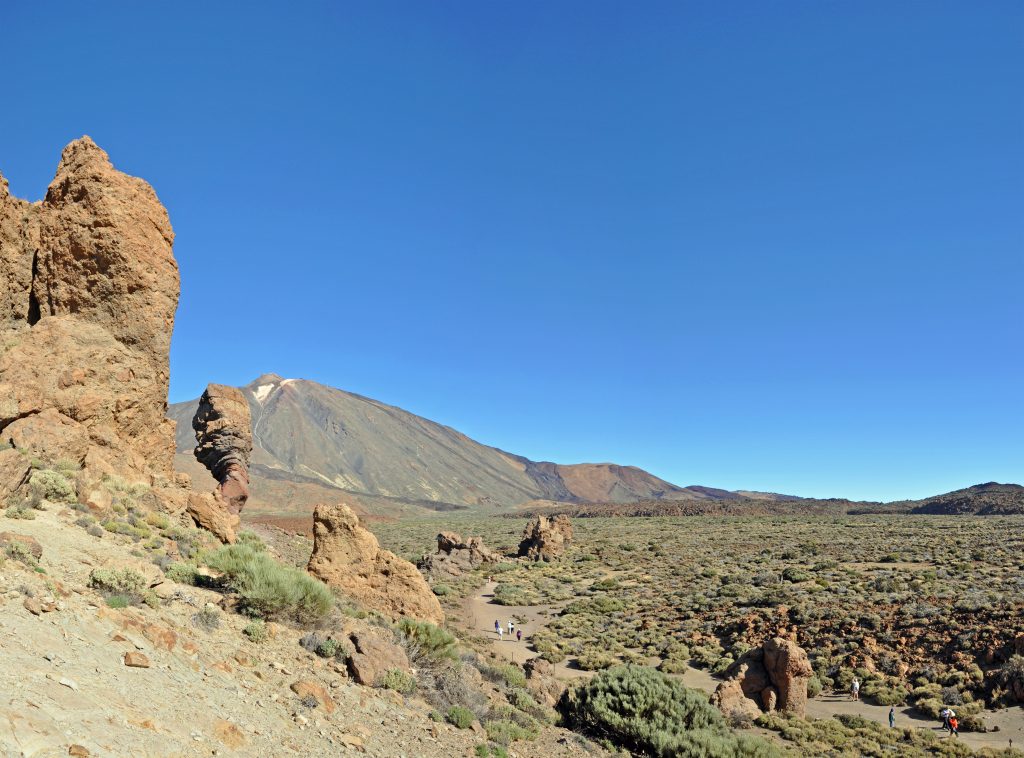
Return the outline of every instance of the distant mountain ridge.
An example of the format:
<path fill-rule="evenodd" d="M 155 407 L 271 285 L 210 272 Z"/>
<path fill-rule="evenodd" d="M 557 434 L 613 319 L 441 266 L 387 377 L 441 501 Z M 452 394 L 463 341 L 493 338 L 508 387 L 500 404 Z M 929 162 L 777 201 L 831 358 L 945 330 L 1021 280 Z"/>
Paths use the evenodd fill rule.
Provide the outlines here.
<path fill-rule="evenodd" d="M 537 500 L 572 503 L 593 502 L 630 502 L 640 500 L 730 500 L 750 496 L 766 499 L 797 499 L 763 493 L 738 493 L 706 487 L 679 487 L 636 467 L 609 463 L 561 464 L 536 461 L 476 442 L 456 430 L 378 401 L 307 380 L 285 379 L 275 374 L 266 374 L 240 389 L 250 405 L 253 422 L 253 508 L 267 512 L 292 510 L 281 506 L 287 500 L 300 510 L 346 491 L 369 512 L 398 512 L 411 509 L 447 510 L 454 508 L 497 509 Z M 177 422 L 177 468 L 203 480 L 207 475 L 191 456 L 195 443 L 191 422 L 199 399 L 170 405 L 168 416 Z"/>

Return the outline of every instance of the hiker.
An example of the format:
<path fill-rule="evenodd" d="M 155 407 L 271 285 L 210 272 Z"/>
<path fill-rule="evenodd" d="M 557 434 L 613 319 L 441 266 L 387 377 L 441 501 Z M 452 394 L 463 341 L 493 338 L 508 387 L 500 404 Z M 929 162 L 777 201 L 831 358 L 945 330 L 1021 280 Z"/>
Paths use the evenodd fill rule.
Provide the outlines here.
<path fill-rule="evenodd" d="M 950 736 L 957 736 L 959 732 L 958 731 L 958 720 L 955 715 L 950 717 L 949 721 L 950 731 Z"/>
<path fill-rule="evenodd" d="M 940 717 L 942 718 L 942 727 L 944 731 L 949 731 L 949 721 L 952 711 L 948 707 L 943 709 L 940 713 Z"/>
<path fill-rule="evenodd" d="M 499 642 L 503 640 L 503 636 L 504 632 L 503 628 L 499 625 L 497 631 L 499 639 Z"/>
<path fill-rule="evenodd" d="M 888 716 L 889 726 L 890 728 L 894 728 L 895 724 L 895 713 L 894 706 L 891 706 Z"/>
<path fill-rule="evenodd" d="M 521 643 L 522 637 L 522 630 L 517 628 L 516 633 L 517 641 Z"/>
<path fill-rule="evenodd" d="M 514 622 L 510 619 L 508 622 L 508 633 L 510 637 L 512 636 L 515 630 L 515 626 Z"/>
<path fill-rule="evenodd" d="M 501 625 L 500 626 L 500 621 L 496 619 L 494 623 L 494 631 L 500 635 Z"/>
<path fill-rule="evenodd" d="M 851 695 L 853 700 L 859 700 L 859 695 L 860 683 L 855 677 L 852 682 L 851 689 Z"/>

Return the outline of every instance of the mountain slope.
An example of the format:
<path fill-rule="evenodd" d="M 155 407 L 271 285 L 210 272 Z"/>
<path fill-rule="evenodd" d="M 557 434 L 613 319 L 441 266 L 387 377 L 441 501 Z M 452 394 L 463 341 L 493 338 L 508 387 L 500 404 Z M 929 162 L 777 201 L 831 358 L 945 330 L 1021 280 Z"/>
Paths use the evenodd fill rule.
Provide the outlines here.
<path fill-rule="evenodd" d="M 909 512 L 917 514 L 946 515 L 1007 515 L 1024 513 L 1024 487 L 1016 484 L 1003 484 L 989 482 L 917 501 L 911 501 Z"/>
<path fill-rule="evenodd" d="M 498 508 L 535 500 L 566 502 L 627 502 L 643 499 L 730 499 L 738 496 L 723 490 L 678 487 L 638 468 L 607 463 L 568 465 L 532 461 L 480 443 L 453 429 L 371 399 L 309 381 L 286 379 L 268 373 L 241 389 L 252 411 L 254 447 L 252 471 L 255 510 L 276 510 L 272 501 L 286 499 L 306 504 L 337 496 L 338 490 L 357 494 L 365 510 L 386 513 L 411 507 L 442 509 L 453 507 Z M 177 467 L 204 482 L 208 475 L 191 457 L 195 442 L 190 423 L 198 400 L 170 405 L 169 416 L 177 422 Z"/>

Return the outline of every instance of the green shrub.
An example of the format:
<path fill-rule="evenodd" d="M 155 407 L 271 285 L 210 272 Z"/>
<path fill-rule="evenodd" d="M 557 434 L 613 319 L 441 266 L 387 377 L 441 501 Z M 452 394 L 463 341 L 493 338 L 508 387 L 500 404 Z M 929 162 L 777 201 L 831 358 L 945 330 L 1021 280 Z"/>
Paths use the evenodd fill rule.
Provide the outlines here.
<path fill-rule="evenodd" d="M 262 619 L 255 619 L 245 626 L 243 633 L 249 640 L 257 644 L 261 643 L 267 639 L 268 635 L 266 624 Z"/>
<path fill-rule="evenodd" d="M 812 675 L 808 681 L 807 688 L 807 693 L 809 698 L 815 698 L 821 693 L 823 686 L 821 681 L 817 675 Z"/>
<path fill-rule="evenodd" d="M 28 520 L 33 520 L 36 518 L 36 514 L 31 509 L 19 506 L 12 506 L 6 509 L 5 514 L 8 518 Z"/>
<path fill-rule="evenodd" d="M 124 595 L 115 594 L 107 596 L 105 601 L 108 607 L 118 609 L 123 609 L 133 604 L 130 598 Z"/>
<path fill-rule="evenodd" d="M 402 634 L 419 648 L 420 654 L 435 660 L 446 658 L 454 659 L 456 656 L 455 652 L 456 640 L 452 635 L 434 624 L 427 621 L 418 621 L 404 617 L 398 622 L 397 627 Z"/>
<path fill-rule="evenodd" d="M 176 562 L 169 565 L 164 571 L 166 577 L 171 580 L 179 583 L 193 586 L 197 584 L 198 576 L 198 572 L 196 567 L 190 564 L 183 562 Z"/>
<path fill-rule="evenodd" d="M 33 490 L 39 493 L 41 497 L 52 502 L 63 503 L 70 503 L 76 501 L 76 495 L 74 486 L 63 473 L 53 470 L 46 469 L 34 471 L 31 476 L 30 485 Z"/>
<path fill-rule="evenodd" d="M 589 681 L 566 691 L 560 704 L 568 723 L 580 730 L 635 752 L 665 758 L 683 755 L 697 755 L 712 758 L 739 756 L 775 756 L 780 754 L 773 746 L 760 739 L 734 736 L 728 729 L 722 716 L 708 701 L 706 695 L 689 689 L 662 673 L 646 667 L 625 665 L 614 667 L 599 673 Z"/>
<path fill-rule="evenodd" d="M 432 589 L 433 593 L 437 596 L 446 596 L 452 593 L 452 589 L 449 585 L 441 583 L 433 586 Z M 482 747 L 486 750 L 486 745 L 479 745 L 476 747 Z"/>
<path fill-rule="evenodd" d="M 494 720 L 486 722 L 485 726 L 488 737 L 492 741 L 500 744 L 506 746 L 517 740 L 534 739 L 537 733 L 511 720 Z"/>
<path fill-rule="evenodd" d="M 386 689 L 393 690 L 405 694 L 410 694 L 416 691 L 416 680 L 409 674 L 399 669 L 389 669 L 384 675 L 381 681 L 381 686 Z"/>
<path fill-rule="evenodd" d="M 524 687 L 526 682 L 526 677 L 524 671 L 516 665 L 512 664 L 506 664 L 498 668 L 501 678 L 508 687 Z"/>
<path fill-rule="evenodd" d="M 92 571 L 89 578 L 89 585 L 103 593 L 130 595 L 141 595 L 147 586 L 145 578 L 138 572 L 130 568 L 116 569 L 97 568 Z"/>
<path fill-rule="evenodd" d="M 471 727 L 475 719 L 474 713 L 467 708 L 460 706 L 454 706 L 448 710 L 445 719 L 446 721 L 460 729 L 466 729 Z"/>
<path fill-rule="evenodd" d="M 223 547 L 206 558 L 207 565 L 225 574 L 230 587 L 240 595 L 244 612 L 257 617 L 270 618 L 280 617 L 289 618 L 301 623 L 309 623 L 324 617 L 333 606 L 333 596 L 327 586 L 299 570 L 284 566 L 271 558 L 267 553 L 244 544 L 236 544 Z"/>
<path fill-rule="evenodd" d="M 149 525 L 157 529 L 164 530 L 170 528 L 170 520 L 166 515 L 156 512 L 151 512 L 146 515 L 145 522 Z"/>
<path fill-rule="evenodd" d="M 588 651 L 579 655 L 576 661 L 579 668 L 585 671 L 593 671 L 610 668 L 618 662 L 615 656 L 605 652 L 599 651 Z"/>

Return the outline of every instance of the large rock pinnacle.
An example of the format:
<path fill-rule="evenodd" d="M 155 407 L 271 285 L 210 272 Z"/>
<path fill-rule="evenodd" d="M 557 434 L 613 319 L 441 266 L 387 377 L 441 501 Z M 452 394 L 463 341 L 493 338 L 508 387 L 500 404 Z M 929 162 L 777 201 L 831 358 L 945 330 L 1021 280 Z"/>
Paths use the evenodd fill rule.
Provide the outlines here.
<path fill-rule="evenodd" d="M 115 170 L 106 153 L 85 136 L 67 146 L 43 202 L 29 203 L 11 196 L 6 181 L 0 181 L 0 361 L 0 446 L 10 446 L 17 439 L 47 440 L 46 448 L 36 451 L 46 459 L 71 458 L 96 472 L 115 472 L 136 481 L 167 482 L 173 475 L 173 423 L 165 419 L 169 374 L 169 347 L 179 292 L 179 273 L 171 250 L 174 237 L 167 213 L 148 183 Z M 40 433 L 46 419 L 55 419 L 47 434 Z"/>
<path fill-rule="evenodd" d="M 217 384 L 209 384 L 201 398 L 192 425 L 196 435 L 197 445 L 194 452 L 197 459 L 210 470 L 219 483 L 219 492 L 231 513 L 238 514 L 244 506 L 249 496 L 249 481 L 248 468 L 253 445 L 252 441 L 250 408 L 244 396 L 238 388 Z"/>

